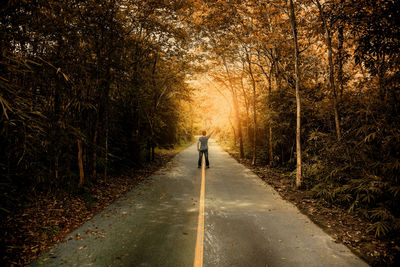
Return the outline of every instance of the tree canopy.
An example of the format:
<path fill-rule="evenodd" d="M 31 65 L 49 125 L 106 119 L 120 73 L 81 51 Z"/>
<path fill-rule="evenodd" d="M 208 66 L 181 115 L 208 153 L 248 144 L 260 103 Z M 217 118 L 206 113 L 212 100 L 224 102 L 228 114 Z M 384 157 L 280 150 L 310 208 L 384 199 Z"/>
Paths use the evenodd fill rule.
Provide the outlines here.
<path fill-rule="evenodd" d="M 286 1 L 160 0 L 10 1 L 1 3 L 0 30 L 0 169 L 1 213 L 4 217 L 12 210 L 21 193 L 50 188 L 81 188 L 86 184 L 139 167 L 145 162 L 154 160 L 156 147 L 169 147 L 192 138 L 202 128 L 212 125 L 218 129 L 220 139 L 232 145 L 241 158 L 250 158 L 253 165 L 265 165 L 287 171 L 299 190 L 309 190 L 328 205 L 340 205 L 351 211 L 358 211 L 374 223 L 371 229 L 378 236 L 397 235 L 400 228 L 399 210 L 400 192 L 400 61 L 400 7 L 398 1 L 384 0 L 328 0 Z"/>

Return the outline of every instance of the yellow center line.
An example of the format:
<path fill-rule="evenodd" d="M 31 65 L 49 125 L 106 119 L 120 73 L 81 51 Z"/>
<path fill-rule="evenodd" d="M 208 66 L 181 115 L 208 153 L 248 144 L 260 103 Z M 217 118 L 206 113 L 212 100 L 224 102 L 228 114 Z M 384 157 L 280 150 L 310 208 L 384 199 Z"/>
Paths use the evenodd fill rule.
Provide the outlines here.
<path fill-rule="evenodd" d="M 197 237 L 195 249 L 194 267 L 202 267 L 203 265 L 203 256 L 204 234 L 204 208 L 205 200 L 204 202 L 205 188 L 205 161 L 203 156 L 202 162 L 202 166 L 201 175 L 202 173 L 201 184 L 200 196 L 199 205 L 199 211 L 198 222 Z"/>

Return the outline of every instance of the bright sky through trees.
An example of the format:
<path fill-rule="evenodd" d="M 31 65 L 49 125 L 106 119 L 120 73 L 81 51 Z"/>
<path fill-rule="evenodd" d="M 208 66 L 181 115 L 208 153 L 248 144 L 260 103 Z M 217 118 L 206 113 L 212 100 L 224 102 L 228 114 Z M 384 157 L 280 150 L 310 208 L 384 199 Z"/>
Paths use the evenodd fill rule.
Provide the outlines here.
<path fill-rule="evenodd" d="M 224 85 L 219 84 L 206 74 L 202 75 L 199 75 L 196 80 L 190 82 L 191 86 L 195 89 L 193 100 L 193 105 L 195 109 L 195 113 L 198 117 L 200 126 L 203 128 L 215 127 L 222 128 L 230 127 L 230 123 L 234 120 L 232 112 L 232 102 Z"/>

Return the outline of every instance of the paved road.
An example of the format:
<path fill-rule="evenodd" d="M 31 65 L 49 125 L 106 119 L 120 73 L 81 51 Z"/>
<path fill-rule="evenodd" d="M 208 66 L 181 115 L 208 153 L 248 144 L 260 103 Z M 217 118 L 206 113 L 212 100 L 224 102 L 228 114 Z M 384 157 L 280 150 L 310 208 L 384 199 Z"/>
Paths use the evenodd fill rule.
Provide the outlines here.
<path fill-rule="evenodd" d="M 246 168 L 239 164 L 211 140 L 210 153 L 211 168 L 205 170 L 205 213 L 203 266 L 368 266 L 364 262 L 351 253 L 345 246 L 337 243 L 297 210 L 293 205 L 281 199 L 277 193 Z M 198 228 L 200 187 L 202 170 L 196 168 L 197 152 L 194 144 L 175 157 L 169 165 L 151 177 L 150 181 L 135 188 L 68 236 L 64 241 L 31 265 L 33 266 L 193 266 Z"/>

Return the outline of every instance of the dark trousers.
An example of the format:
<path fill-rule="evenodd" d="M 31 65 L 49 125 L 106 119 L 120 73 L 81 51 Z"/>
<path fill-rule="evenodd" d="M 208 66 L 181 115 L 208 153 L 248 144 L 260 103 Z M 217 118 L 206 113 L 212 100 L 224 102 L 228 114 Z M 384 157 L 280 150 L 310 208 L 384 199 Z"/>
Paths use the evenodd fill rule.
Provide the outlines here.
<path fill-rule="evenodd" d="M 201 166 L 202 162 L 202 157 L 204 153 L 206 166 L 209 166 L 208 153 L 208 149 L 204 150 L 200 150 L 199 152 L 199 155 L 198 166 Z"/>

